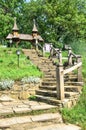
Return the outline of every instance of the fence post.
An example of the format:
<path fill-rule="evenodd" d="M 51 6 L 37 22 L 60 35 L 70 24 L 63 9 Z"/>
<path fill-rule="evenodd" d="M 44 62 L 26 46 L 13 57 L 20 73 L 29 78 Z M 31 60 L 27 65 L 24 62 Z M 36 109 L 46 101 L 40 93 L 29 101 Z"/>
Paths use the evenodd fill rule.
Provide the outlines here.
<path fill-rule="evenodd" d="M 56 87 L 57 95 L 57 99 L 62 100 L 64 99 L 64 79 L 63 66 L 64 65 L 60 64 L 58 66 L 57 64 L 56 71 L 56 80 L 57 82 Z"/>
<path fill-rule="evenodd" d="M 43 45 L 42 52 L 43 58 L 45 55 L 45 47 Z"/>
<path fill-rule="evenodd" d="M 38 50 L 38 42 L 37 38 L 35 42 L 36 50 L 37 52 Z"/>
<path fill-rule="evenodd" d="M 72 54 L 71 56 L 72 50 L 70 46 L 68 49 L 68 65 L 72 65 Z"/>
<path fill-rule="evenodd" d="M 53 47 L 52 49 L 53 46 L 51 42 L 50 47 L 50 57 L 54 56 L 53 55 Z"/>
<path fill-rule="evenodd" d="M 78 82 L 82 82 L 82 64 L 78 69 L 78 75 L 77 73 L 78 81 Z M 77 60 L 78 63 L 82 62 L 81 56 L 79 56 L 78 55 Z"/>
<path fill-rule="evenodd" d="M 62 64 L 62 53 L 60 49 L 59 52 L 59 64 Z"/>

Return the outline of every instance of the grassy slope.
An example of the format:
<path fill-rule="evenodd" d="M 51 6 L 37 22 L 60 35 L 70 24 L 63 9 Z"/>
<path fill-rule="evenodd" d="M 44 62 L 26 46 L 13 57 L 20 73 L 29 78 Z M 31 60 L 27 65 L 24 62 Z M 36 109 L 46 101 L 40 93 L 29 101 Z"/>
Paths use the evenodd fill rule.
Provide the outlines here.
<path fill-rule="evenodd" d="M 38 76 L 38 77 L 42 75 L 42 74 L 37 68 L 37 67 L 32 64 L 32 62 L 27 59 L 22 52 L 21 52 L 19 60 L 19 68 L 18 65 L 18 58 L 16 54 L 16 49 L 11 48 L 11 52 L 10 49 L 6 48 L 0 48 L 0 79 L 6 79 L 10 78 L 16 80 L 18 80 L 22 78 L 22 77 L 29 76 Z"/>

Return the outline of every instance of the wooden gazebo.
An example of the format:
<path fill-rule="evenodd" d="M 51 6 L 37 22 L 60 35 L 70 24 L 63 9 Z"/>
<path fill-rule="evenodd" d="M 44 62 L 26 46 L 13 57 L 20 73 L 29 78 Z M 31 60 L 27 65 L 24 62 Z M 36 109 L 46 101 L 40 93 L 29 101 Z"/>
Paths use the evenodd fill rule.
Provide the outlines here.
<path fill-rule="evenodd" d="M 35 45 L 35 47 L 38 42 L 43 42 L 44 40 L 43 39 L 39 34 L 38 30 L 36 26 L 35 19 L 34 22 L 32 32 L 32 34 L 21 34 L 19 33 L 19 29 L 16 22 L 16 17 L 14 20 L 14 25 L 12 31 L 12 33 L 9 33 L 7 37 L 6 38 L 7 40 L 11 40 L 17 43 L 16 44 L 17 46 L 20 42 L 21 41 L 28 41 L 32 43 L 32 45 Z"/>

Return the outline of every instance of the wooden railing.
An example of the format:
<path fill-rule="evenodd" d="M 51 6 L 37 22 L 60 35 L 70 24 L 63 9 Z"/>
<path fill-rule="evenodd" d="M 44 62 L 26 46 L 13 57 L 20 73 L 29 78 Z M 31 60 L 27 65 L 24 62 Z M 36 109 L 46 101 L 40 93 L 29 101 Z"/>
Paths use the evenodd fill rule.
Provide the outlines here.
<path fill-rule="evenodd" d="M 58 64 L 56 68 L 56 74 L 57 88 L 56 86 L 57 90 L 57 99 L 62 100 L 65 98 L 64 89 L 64 75 L 73 71 L 77 69 L 78 70 L 77 73 L 77 80 L 78 82 L 82 82 L 82 65 L 81 56 L 75 55 L 72 51 L 70 47 L 68 50 L 68 62 L 67 60 L 68 64 L 68 68 L 66 69 L 64 69 L 64 67 L 62 63 L 62 56 L 60 51 L 59 57 L 60 55 L 59 59 L 60 59 Z M 73 63 L 74 57 L 76 61 L 74 62 L 76 63 Z"/>
<path fill-rule="evenodd" d="M 36 50 L 38 54 L 38 55 L 42 56 L 46 55 L 45 54 L 44 50 L 40 43 L 37 43 L 36 46 Z"/>
<path fill-rule="evenodd" d="M 50 58 L 53 59 L 53 57 L 59 60 L 57 61 L 60 63 L 62 63 L 62 54 L 60 49 L 59 48 L 55 48 L 52 46 L 51 45 L 50 54 Z"/>

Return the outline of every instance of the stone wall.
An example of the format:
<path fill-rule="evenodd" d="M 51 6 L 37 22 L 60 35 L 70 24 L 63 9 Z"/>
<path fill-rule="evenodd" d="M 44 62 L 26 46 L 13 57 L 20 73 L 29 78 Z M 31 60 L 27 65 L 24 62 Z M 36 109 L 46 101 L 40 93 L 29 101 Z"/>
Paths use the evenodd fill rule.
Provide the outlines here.
<path fill-rule="evenodd" d="M 31 95 L 35 95 L 35 90 L 38 90 L 40 85 L 42 84 L 40 83 L 36 83 L 38 84 L 34 83 L 25 84 L 19 83 L 15 83 L 12 88 L 13 89 L 0 91 L 0 96 L 3 95 L 7 95 L 15 99 L 22 99 L 20 100 L 24 99 L 28 99 Z"/>

